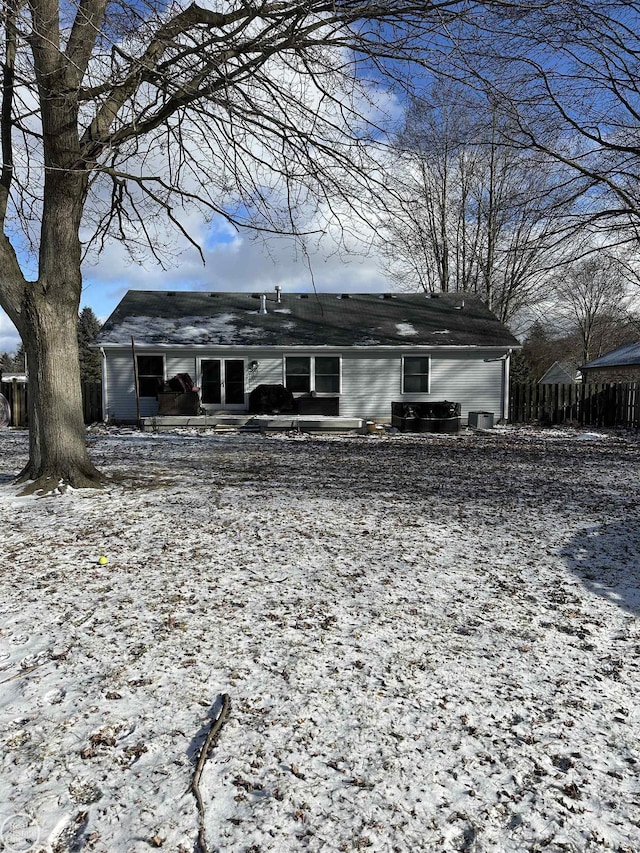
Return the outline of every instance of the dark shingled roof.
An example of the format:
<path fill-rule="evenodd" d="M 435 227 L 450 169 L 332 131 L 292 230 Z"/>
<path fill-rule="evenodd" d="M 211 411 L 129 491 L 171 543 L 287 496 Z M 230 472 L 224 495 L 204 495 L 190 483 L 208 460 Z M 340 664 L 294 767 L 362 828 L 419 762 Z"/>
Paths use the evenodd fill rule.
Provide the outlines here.
<path fill-rule="evenodd" d="M 518 341 L 478 298 L 465 294 L 430 296 L 423 294 L 307 294 L 283 293 L 278 303 L 274 293 L 267 296 L 267 313 L 261 313 L 261 293 L 129 291 L 106 322 L 96 339 L 98 345 L 129 344 L 133 335 L 139 345 L 211 345 L 276 347 L 431 346 L 519 347 Z"/>
<path fill-rule="evenodd" d="M 582 370 L 589 369 L 635 365 L 640 365 L 640 342 L 625 344 L 610 352 L 590 362 L 582 367 Z"/>

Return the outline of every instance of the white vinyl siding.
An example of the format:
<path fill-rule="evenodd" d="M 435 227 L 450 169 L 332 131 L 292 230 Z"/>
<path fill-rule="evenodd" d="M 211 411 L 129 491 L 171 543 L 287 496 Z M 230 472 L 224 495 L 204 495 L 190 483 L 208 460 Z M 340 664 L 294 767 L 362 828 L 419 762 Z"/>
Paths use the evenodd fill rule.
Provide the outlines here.
<path fill-rule="evenodd" d="M 431 384 L 429 399 L 461 402 L 462 418 L 465 423 L 469 411 L 489 411 L 494 413 L 496 420 L 503 416 L 504 394 L 503 382 L 504 370 L 504 360 L 496 359 L 495 352 L 484 356 L 481 351 L 472 358 L 463 355 L 438 358 L 432 357 Z"/>
<path fill-rule="evenodd" d="M 432 349 L 418 349 L 413 353 L 404 349 L 397 352 L 372 348 L 351 352 L 343 348 L 339 353 L 328 351 L 318 357 L 340 357 L 340 416 L 382 420 L 390 420 L 392 401 L 448 401 L 461 403 L 463 423 L 469 410 L 494 412 L 497 419 L 503 416 L 504 390 L 503 386 L 504 362 L 495 350 L 468 349 L 457 352 Z M 188 373 L 198 386 L 201 381 L 199 367 L 201 358 L 243 358 L 245 363 L 246 396 L 259 384 L 284 384 L 284 357 L 298 352 L 255 348 L 242 349 L 231 348 L 184 350 L 174 348 L 164 351 L 166 379 L 180 373 Z M 124 347 L 120 350 L 107 349 L 108 391 L 108 415 L 111 420 L 136 421 L 136 407 L 131 349 Z M 429 357 L 430 383 L 428 393 L 402 393 L 403 356 Z M 141 416 L 150 416 L 157 413 L 157 401 L 152 398 L 141 398 Z M 258 362 L 256 369 L 248 369 L 252 361 Z M 149 352 L 157 354 L 157 349 Z"/>
<path fill-rule="evenodd" d="M 128 347 L 121 350 L 106 349 L 107 389 L 107 409 L 103 416 L 112 421 L 136 422 L 136 404 L 132 349 Z M 165 379 L 169 379 L 179 373 L 187 373 L 195 380 L 195 354 L 178 350 L 167 350 L 162 352 L 165 368 Z M 157 414 L 158 403 L 155 397 L 140 397 L 140 413 L 143 418 Z M 147 351 L 137 347 L 137 356 L 158 355 L 157 349 Z"/>
<path fill-rule="evenodd" d="M 391 403 L 395 401 L 441 401 L 460 402 L 462 411 L 462 420 L 466 421 L 468 411 L 490 411 L 495 413 L 496 420 L 503 416 L 503 360 L 496 360 L 496 352 L 477 350 L 457 353 L 432 350 L 425 354 L 430 356 L 430 381 L 428 393 L 402 393 L 402 356 L 384 352 L 348 353 L 343 350 L 342 369 L 342 391 L 340 403 L 340 414 L 347 417 L 363 417 L 368 419 L 389 420 L 391 411 Z"/>

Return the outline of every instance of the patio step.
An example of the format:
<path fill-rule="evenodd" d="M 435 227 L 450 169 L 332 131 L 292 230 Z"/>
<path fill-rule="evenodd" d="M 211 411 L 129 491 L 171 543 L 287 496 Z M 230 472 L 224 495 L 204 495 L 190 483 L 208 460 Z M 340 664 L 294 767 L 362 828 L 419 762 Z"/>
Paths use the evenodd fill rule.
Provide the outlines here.
<path fill-rule="evenodd" d="M 364 419 L 333 416 L 305 415 L 231 415 L 227 414 L 213 415 L 170 415 L 145 417 L 141 419 L 141 427 L 143 431 L 159 432 L 182 428 L 208 430 L 236 428 L 242 431 L 266 432 L 287 431 L 296 431 L 308 433 L 363 431 L 365 424 Z"/>

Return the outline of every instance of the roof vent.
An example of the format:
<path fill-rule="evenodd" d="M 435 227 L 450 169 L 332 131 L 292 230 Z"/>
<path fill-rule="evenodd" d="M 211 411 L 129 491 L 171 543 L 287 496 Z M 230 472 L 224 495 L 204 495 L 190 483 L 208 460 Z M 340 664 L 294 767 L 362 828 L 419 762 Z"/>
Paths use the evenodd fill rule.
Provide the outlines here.
<path fill-rule="evenodd" d="M 176 292 L 172 291 L 168 291 L 167 294 L 167 296 L 172 297 L 176 296 Z"/>
<path fill-rule="evenodd" d="M 265 294 L 260 294 L 260 301 L 261 299 L 260 308 L 260 314 L 267 314 L 267 295 Z"/>
<path fill-rule="evenodd" d="M 384 293 L 382 298 L 387 300 L 395 298 L 395 294 L 388 293 Z"/>
<path fill-rule="evenodd" d="M 308 294 L 299 294 L 298 298 L 301 299 L 308 299 Z"/>
<path fill-rule="evenodd" d="M 257 293 L 251 293 L 250 295 L 252 299 L 256 299 L 256 300 L 261 298 L 261 294 Z"/>
<path fill-rule="evenodd" d="M 276 303 L 280 304 L 281 302 L 282 287 L 279 285 L 275 285 L 276 301 Z"/>
<path fill-rule="evenodd" d="M 219 298 L 219 294 L 217 293 L 210 293 L 207 295 L 211 298 Z"/>
<path fill-rule="evenodd" d="M 350 298 L 350 294 L 346 293 L 342 293 L 344 294 L 341 294 L 340 298 L 344 299 L 348 299 Z"/>

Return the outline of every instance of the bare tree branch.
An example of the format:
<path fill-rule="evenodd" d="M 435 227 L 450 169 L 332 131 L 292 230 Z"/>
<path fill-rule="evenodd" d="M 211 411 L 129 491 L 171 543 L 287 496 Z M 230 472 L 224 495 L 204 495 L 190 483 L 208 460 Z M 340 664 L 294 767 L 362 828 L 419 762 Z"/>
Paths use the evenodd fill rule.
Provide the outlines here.
<path fill-rule="evenodd" d="M 596 223 L 600 231 L 609 228 L 613 238 L 640 218 L 640 89 L 640 4 L 625 0 L 562 0 L 534 6 L 523 6 L 520 12 L 499 20 L 494 9 L 486 8 L 457 30 L 457 74 L 468 74 L 478 87 L 488 89 L 509 106 L 520 133 L 529 145 L 573 170 L 576 188 L 582 189 L 578 212 L 584 220 Z M 493 40 L 484 37 L 491 31 Z"/>
<path fill-rule="evenodd" d="M 573 197 L 563 184 L 563 176 L 536 152 L 528 151 L 521 144 L 508 144 L 511 119 L 498 104 L 477 95 L 472 96 L 460 86 L 445 82 L 434 87 L 422 100 L 416 100 L 407 114 L 407 124 L 398 141 L 401 168 L 397 176 L 404 188 L 397 191 L 403 202 L 386 222 L 388 269 L 400 286 L 410 289 L 475 292 L 506 322 L 541 297 L 549 267 L 559 262 L 559 235 L 564 232 L 563 217 Z"/>

